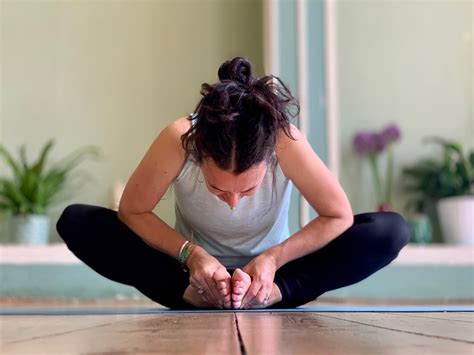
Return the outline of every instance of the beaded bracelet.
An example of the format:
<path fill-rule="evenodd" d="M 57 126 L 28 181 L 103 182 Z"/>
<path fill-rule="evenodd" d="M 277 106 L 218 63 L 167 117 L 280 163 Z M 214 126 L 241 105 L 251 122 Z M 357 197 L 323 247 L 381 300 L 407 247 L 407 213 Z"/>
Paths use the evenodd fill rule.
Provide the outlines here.
<path fill-rule="evenodd" d="M 187 239 L 182 245 L 180 248 L 178 256 L 178 258 L 181 262 L 182 257 L 181 257 L 183 250 L 188 243 L 190 243 L 189 239 L 188 241 Z"/>
<path fill-rule="evenodd" d="M 185 263 L 188 258 L 190 254 L 192 249 L 194 248 L 194 244 L 188 240 L 184 242 L 180 249 L 179 256 L 179 260 L 181 263 L 183 270 L 187 272 L 189 270 L 188 269 Z"/>

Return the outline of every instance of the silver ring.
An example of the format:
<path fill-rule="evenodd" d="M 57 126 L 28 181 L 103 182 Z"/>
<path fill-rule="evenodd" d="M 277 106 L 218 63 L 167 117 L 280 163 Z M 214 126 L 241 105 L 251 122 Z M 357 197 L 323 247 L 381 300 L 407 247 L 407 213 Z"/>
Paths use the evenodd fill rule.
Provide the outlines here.
<path fill-rule="evenodd" d="M 197 292 L 198 294 L 202 294 L 206 291 L 201 287 L 198 287 Z"/>

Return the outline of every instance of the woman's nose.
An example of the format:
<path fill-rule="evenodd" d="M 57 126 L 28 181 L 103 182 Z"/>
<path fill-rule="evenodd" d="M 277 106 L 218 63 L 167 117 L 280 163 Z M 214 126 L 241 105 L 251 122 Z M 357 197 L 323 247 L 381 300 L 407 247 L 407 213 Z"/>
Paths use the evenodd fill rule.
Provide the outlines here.
<path fill-rule="evenodd" d="M 236 193 L 232 194 L 228 194 L 230 195 L 227 197 L 227 202 L 229 206 L 231 209 L 235 209 L 236 208 L 238 203 L 241 198 L 240 194 Z"/>

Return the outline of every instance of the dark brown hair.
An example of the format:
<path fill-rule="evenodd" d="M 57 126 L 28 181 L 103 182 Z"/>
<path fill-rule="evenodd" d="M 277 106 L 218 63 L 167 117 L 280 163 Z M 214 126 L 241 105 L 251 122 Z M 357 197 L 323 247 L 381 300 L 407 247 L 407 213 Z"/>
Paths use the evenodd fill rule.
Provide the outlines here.
<path fill-rule="evenodd" d="M 288 89 L 279 78 L 272 75 L 268 75 L 260 78 L 253 76 L 251 63 L 246 59 L 239 56 L 223 63 L 218 70 L 219 82 L 212 85 L 203 82 L 201 89 L 201 99 L 194 111 L 194 115 L 189 117 L 190 121 L 196 116 L 196 123 L 181 137 L 183 148 L 200 164 L 207 158 L 211 158 L 219 168 L 237 175 L 251 168 L 265 160 L 270 161 L 278 136 L 282 130 L 289 138 L 294 139 L 290 131 L 290 117 L 295 117 L 299 110 L 298 104 Z"/>

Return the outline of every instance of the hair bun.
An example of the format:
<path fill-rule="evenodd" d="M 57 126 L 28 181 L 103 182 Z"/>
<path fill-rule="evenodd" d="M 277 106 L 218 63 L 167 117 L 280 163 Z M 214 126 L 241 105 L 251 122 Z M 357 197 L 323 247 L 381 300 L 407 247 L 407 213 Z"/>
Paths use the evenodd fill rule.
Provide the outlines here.
<path fill-rule="evenodd" d="M 220 67 L 218 71 L 218 76 L 220 81 L 226 80 L 230 80 L 242 83 L 243 84 L 249 84 L 252 80 L 252 67 L 250 62 L 246 59 L 242 57 L 236 57 L 231 60 L 224 62 Z"/>

